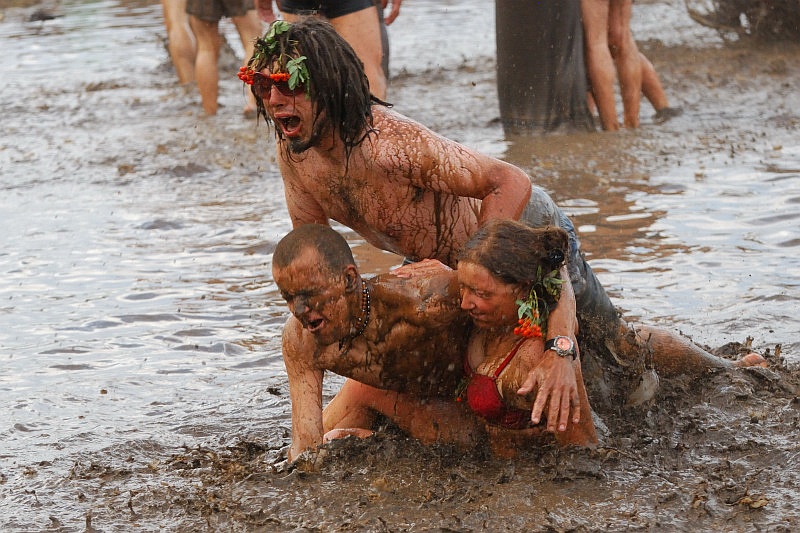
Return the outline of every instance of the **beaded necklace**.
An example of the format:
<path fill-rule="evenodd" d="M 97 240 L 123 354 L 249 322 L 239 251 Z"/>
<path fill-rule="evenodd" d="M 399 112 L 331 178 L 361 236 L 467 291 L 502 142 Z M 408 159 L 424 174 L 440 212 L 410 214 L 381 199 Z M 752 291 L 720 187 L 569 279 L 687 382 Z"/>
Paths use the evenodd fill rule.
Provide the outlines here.
<path fill-rule="evenodd" d="M 370 318 L 371 305 L 370 304 L 370 293 L 366 282 L 362 278 L 361 314 L 356 322 L 355 332 L 347 335 L 339 341 L 339 348 L 342 353 L 346 352 L 349 348 L 353 340 L 363 334 L 369 322 Z"/>

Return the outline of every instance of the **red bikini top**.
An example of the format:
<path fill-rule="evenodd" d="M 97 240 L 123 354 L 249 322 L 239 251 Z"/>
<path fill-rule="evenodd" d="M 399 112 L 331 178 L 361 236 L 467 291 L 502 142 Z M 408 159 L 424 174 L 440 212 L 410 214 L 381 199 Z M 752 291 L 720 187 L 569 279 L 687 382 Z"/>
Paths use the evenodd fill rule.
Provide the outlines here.
<path fill-rule="evenodd" d="M 467 355 L 464 359 L 464 367 L 468 383 L 465 390 L 467 402 L 472 411 L 490 423 L 511 429 L 520 429 L 531 427 L 530 411 L 507 406 L 497 388 L 496 381 L 503 371 L 513 358 L 522 344 L 527 339 L 521 338 L 498 367 L 492 376 L 488 376 L 475 373 L 469 363 Z"/>

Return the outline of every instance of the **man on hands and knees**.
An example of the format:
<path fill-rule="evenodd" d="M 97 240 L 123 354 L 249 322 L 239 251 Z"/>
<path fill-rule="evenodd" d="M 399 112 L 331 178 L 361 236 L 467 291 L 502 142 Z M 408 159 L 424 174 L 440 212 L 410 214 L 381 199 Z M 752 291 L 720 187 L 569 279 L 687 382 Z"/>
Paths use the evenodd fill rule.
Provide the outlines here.
<path fill-rule="evenodd" d="M 273 276 L 292 313 L 284 327 L 282 349 L 289 382 L 292 407 L 292 443 L 287 457 L 293 462 L 305 450 L 314 450 L 322 443 L 324 433 L 333 428 L 323 423 L 322 396 L 323 375 L 326 370 L 353 379 L 344 386 L 360 400 L 358 406 L 335 400 L 325 409 L 326 416 L 353 427 L 369 428 L 367 407 L 390 415 L 400 428 L 425 442 L 444 440 L 468 445 L 476 443 L 480 435 L 479 425 L 466 410 L 444 407 L 445 415 L 438 413 L 439 404 L 452 404 L 453 393 L 462 375 L 462 358 L 467 341 L 468 318 L 459 310 L 459 298 L 452 271 L 446 270 L 431 276 L 404 278 L 389 274 L 366 280 L 359 274 L 349 247 L 344 238 L 328 226 L 310 224 L 297 227 L 280 241 L 273 255 Z M 414 404 L 407 404 L 399 391 L 417 399 Z M 437 424 L 446 415 L 447 424 Z"/>

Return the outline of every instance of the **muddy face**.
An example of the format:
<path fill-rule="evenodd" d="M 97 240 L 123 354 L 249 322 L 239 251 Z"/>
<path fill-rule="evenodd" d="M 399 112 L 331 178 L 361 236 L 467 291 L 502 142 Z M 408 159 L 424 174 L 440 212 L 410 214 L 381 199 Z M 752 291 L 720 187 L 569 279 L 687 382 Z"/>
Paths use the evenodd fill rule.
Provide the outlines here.
<path fill-rule="evenodd" d="M 320 346 L 327 346 L 345 337 L 350 331 L 351 318 L 348 305 L 346 280 L 343 274 L 333 274 L 323 267 L 320 255 L 314 249 L 306 247 L 290 264 L 283 268 L 273 267 L 273 276 L 290 311 L 301 323 L 304 329 L 311 333 Z"/>
<path fill-rule="evenodd" d="M 518 288 L 501 282 L 485 268 L 474 263 L 461 261 L 458 266 L 457 273 L 461 294 L 461 308 L 468 312 L 471 319 L 477 327 L 492 329 L 515 326 L 517 318 L 517 307 L 515 302 L 520 296 Z"/>

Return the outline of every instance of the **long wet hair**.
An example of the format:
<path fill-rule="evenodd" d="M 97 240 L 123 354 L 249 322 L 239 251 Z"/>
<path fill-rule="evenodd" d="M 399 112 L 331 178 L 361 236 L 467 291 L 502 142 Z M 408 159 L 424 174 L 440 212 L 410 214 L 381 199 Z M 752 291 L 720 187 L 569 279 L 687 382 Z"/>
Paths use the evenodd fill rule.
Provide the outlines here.
<path fill-rule="evenodd" d="M 527 292 L 533 289 L 543 302 L 551 309 L 557 302 L 543 284 L 544 278 L 560 268 L 566 260 L 569 244 L 567 231 L 557 227 L 533 228 L 517 221 L 502 219 L 492 219 L 484 224 L 469 240 L 459 256 L 459 261 L 474 263 L 485 268 L 495 277 L 503 283 L 519 286 Z"/>
<path fill-rule="evenodd" d="M 254 53 L 247 64 L 253 71 L 258 72 L 265 68 L 271 68 L 276 62 L 283 66 L 286 60 L 304 56 L 310 79 L 307 84 L 305 95 L 296 96 L 310 98 L 314 105 L 315 113 L 312 131 L 323 131 L 330 126 L 345 145 L 346 160 L 354 148 L 363 142 L 374 131 L 371 104 L 391 105 L 371 95 L 368 80 L 362 63 L 351 46 L 342 38 L 328 22 L 313 16 L 309 16 L 296 23 L 290 24 L 288 30 L 273 37 L 278 44 L 271 56 L 263 52 L 271 47 L 265 38 L 271 32 L 256 40 Z M 272 124 L 262 98 L 254 92 L 258 112 L 268 124 Z M 283 140 L 281 129 L 276 127 L 276 135 Z M 292 158 L 287 146 L 287 156 Z"/>

